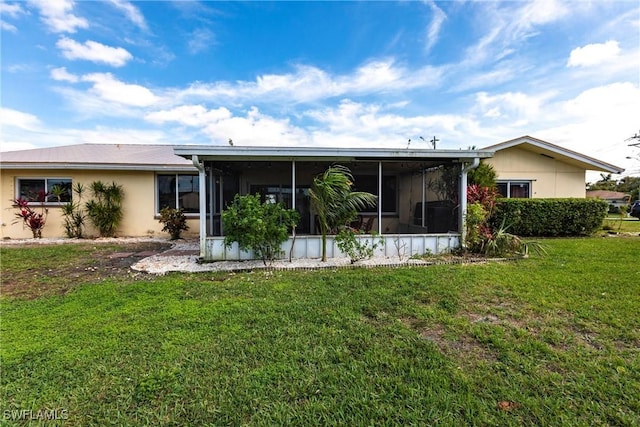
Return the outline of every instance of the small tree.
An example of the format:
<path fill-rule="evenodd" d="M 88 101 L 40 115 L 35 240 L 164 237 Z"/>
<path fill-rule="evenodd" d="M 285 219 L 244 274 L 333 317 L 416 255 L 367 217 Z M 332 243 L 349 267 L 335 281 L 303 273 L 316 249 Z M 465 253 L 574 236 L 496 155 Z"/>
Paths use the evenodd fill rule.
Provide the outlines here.
<path fill-rule="evenodd" d="M 281 244 L 288 239 L 289 230 L 296 226 L 300 216 L 296 210 L 287 209 L 280 203 L 261 202 L 260 195 L 255 195 L 236 195 L 232 203 L 222 213 L 222 219 L 225 236 L 224 243 L 228 248 L 236 241 L 241 250 L 252 250 L 267 266 L 267 261 L 273 261 L 277 256 L 282 255 Z"/>
<path fill-rule="evenodd" d="M 351 222 L 357 215 L 357 211 L 376 204 L 377 196 L 366 192 L 355 192 L 351 190 L 354 179 L 349 169 L 341 165 L 333 165 L 323 173 L 315 177 L 311 188 L 309 192 L 311 203 L 317 217 L 322 239 L 322 261 L 326 261 L 326 236 L 328 232 Z"/>
<path fill-rule="evenodd" d="M 479 187 L 496 188 L 496 182 L 497 174 L 493 166 L 483 161 L 482 160 L 477 168 L 473 169 L 468 172 L 468 185 L 476 185 Z"/>
<path fill-rule="evenodd" d="M 180 239 L 182 230 L 183 231 L 190 229 L 186 223 L 186 217 L 183 210 L 168 207 L 164 207 L 160 212 L 160 217 L 159 222 L 165 226 L 161 229 L 164 231 L 169 232 L 171 240 L 175 240 Z"/>
<path fill-rule="evenodd" d="M 123 217 L 122 204 L 124 193 L 122 186 L 113 182 L 109 185 L 99 181 L 91 182 L 90 189 L 94 200 L 88 201 L 85 206 L 89 217 L 94 226 L 98 229 L 100 236 L 105 237 L 113 237 Z"/>

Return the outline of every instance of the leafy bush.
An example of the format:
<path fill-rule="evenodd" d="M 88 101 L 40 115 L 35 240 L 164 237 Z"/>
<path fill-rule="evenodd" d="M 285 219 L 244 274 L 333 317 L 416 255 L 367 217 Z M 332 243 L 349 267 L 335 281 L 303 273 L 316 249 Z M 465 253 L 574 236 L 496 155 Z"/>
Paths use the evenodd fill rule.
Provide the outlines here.
<path fill-rule="evenodd" d="M 122 201 L 124 197 L 124 192 L 122 186 L 113 182 L 109 185 L 99 181 L 95 181 L 90 184 L 90 189 L 94 199 L 87 202 L 85 206 L 90 220 L 97 229 L 102 237 L 113 237 L 123 217 L 122 206 Z"/>
<path fill-rule="evenodd" d="M 373 256 L 375 249 L 384 244 L 384 239 L 376 233 L 371 233 L 371 243 L 366 240 L 359 239 L 355 236 L 363 235 L 365 233 L 361 230 L 355 230 L 349 227 L 344 227 L 336 236 L 335 240 L 338 247 L 342 252 L 348 255 L 352 264 L 359 260 L 371 258 Z M 379 239 L 376 241 L 376 236 Z"/>
<path fill-rule="evenodd" d="M 161 229 L 164 231 L 169 232 L 172 240 L 180 239 L 182 230 L 183 231 L 190 229 L 186 223 L 186 217 L 183 210 L 168 207 L 164 207 L 160 212 L 160 217 L 159 222 L 165 226 Z"/>
<path fill-rule="evenodd" d="M 236 241 L 241 250 L 252 250 L 267 266 L 267 261 L 272 261 L 282 253 L 280 245 L 288 239 L 289 230 L 296 226 L 300 216 L 297 211 L 285 208 L 281 203 L 262 203 L 259 194 L 255 195 L 236 195 L 232 203 L 222 213 L 222 219 L 225 236 L 224 243 L 228 248 Z"/>
<path fill-rule="evenodd" d="M 47 208 L 44 207 L 44 195 L 41 199 L 41 212 L 37 212 L 30 207 L 28 201 L 21 198 L 15 199 L 14 202 L 18 210 L 16 214 L 17 222 L 22 222 L 25 227 L 29 228 L 32 232 L 33 238 L 42 238 L 42 231 L 46 223 L 48 212 Z"/>
<path fill-rule="evenodd" d="M 62 213 L 64 220 L 65 234 L 70 238 L 82 238 L 84 234 L 84 230 L 83 230 L 86 217 L 86 213 L 82 207 L 82 198 L 85 188 L 82 183 L 77 183 L 73 188 L 73 192 L 76 196 L 75 201 L 71 201 L 62 206 Z"/>
<path fill-rule="evenodd" d="M 492 228 L 497 229 L 503 224 L 507 224 L 513 234 L 520 236 L 575 236 L 592 234 L 600 228 L 606 215 L 608 207 L 607 202 L 597 199 L 499 199 L 490 220 Z"/>

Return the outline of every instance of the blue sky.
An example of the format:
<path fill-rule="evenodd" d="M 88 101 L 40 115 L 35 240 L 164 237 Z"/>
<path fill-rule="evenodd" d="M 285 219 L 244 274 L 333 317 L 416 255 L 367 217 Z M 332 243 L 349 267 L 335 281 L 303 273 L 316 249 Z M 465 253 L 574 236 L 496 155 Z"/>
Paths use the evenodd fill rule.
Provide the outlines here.
<path fill-rule="evenodd" d="M 409 138 L 416 147 L 436 135 L 440 148 L 482 147 L 528 134 L 628 169 L 627 173 L 640 174 L 640 157 L 626 139 L 640 130 L 640 4 L 636 1 L 481 1 L 319 2 L 107 1 L 36 0 L 1 3 L 1 151 L 83 143 L 153 143 L 225 145 L 230 138 L 238 145 L 406 147 Z"/>

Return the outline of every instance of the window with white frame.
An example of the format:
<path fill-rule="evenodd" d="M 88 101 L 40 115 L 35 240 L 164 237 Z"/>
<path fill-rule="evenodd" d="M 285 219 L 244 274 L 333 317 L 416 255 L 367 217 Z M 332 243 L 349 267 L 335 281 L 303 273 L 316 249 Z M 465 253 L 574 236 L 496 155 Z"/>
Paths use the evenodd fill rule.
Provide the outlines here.
<path fill-rule="evenodd" d="M 35 202 L 48 204 L 65 203 L 72 201 L 72 180 L 69 178 L 38 178 L 31 177 L 27 178 L 18 178 L 16 181 L 16 197 L 31 202 Z"/>
<path fill-rule="evenodd" d="M 515 181 L 497 181 L 497 187 L 498 191 L 502 197 L 509 198 L 531 198 L 531 181 L 519 180 Z"/>
<path fill-rule="evenodd" d="M 162 208 L 167 207 L 178 209 L 183 209 L 184 213 L 199 214 L 199 176 L 196 174 L 158 174 L 156 181 L 157 211 L 159 212 Z"/>

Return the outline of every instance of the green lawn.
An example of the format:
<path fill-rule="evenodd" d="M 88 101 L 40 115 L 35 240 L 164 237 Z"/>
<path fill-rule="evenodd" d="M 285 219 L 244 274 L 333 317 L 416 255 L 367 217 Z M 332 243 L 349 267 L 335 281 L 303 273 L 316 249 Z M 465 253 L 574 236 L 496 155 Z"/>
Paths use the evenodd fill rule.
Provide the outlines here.
<path fill-rule="evenodd" d="M 104 248 L 55 246 L 28 248 L 1 247 L 3 282 L 23 281 L 30 291 L 2 296 L 0 415 L 9 418 L 12 410 L 61 410 L 69 425 L 463 425 L 640 425 L 640 237 L 595 238 L 544 240 L 549 255 L 515 262 L 411 268 L 284 272 L 173 274 L 160 277 L 119 274 L 100 279 L 94 275 L 69 275 L 69 271 L 92 272 L 91 255 Z"/>

